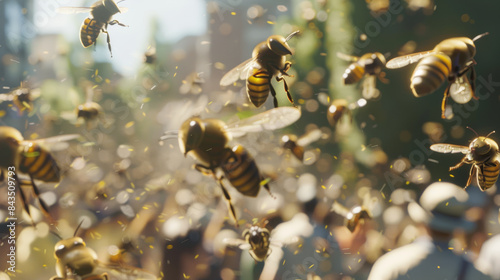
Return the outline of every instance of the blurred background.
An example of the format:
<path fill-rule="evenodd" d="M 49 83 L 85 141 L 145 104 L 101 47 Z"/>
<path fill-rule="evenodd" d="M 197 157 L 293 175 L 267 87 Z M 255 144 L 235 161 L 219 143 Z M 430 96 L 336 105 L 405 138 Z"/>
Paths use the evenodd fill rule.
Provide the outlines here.
<path fill-rule="evenodd" d="M 449 172 L 449 167 L 461 161 L 461 156 L 432 153 L 428 146 L 441 142 L 467 146 L 475 136 L 468 126 L 483 136 L 497 129 L 500 79 L 497 51 L 500 41 L 497 31 L 500 3 L 490 0 L 470 1 L 394 0 L 294 0 L 290 1 L 196 0 L 175 1 L 131 0 L 118 2 L 128 10 L 112 17 L 127 26 L 110 25 L 108 29 L 113 56 L 109 53 L 105 34 L 100 34 L 95 47 L 83 48 L 79 41 L 80 26 L 88 14 L 60 14 L 57 9 L 63 7 L 89 7 L 94 2 L 62 0 L 2 0 L 0 4 L 0 94 L 0 125 L 16 127 L 28 140 L 78 132 L 82 137 L 65 150 L 53 152 L 65 176 L 58 184 L 38 183 L 42 196 L 58 226 L 49 225 L 30 193 L 29 198 L 36 230 L 18 202 L 18 215 L 22 218 L 17 231 L 17 272 L 11 279 L 47 279 L 55 275 L 54 246 L 58 239 L 50 230 L 65 238 L 71 237 L 81 219 L 86 218 L 78 234 L 96 251 L 101 261 L 142 268 L 165 279 L 258 279 L 264 269 L 264 279 L 304 279 L 309 272 L 327 279 L 366 279 L 372 263 L 385 252 L 412 241 L 418 234 L 419 227 L 407 215 L 406 204 L 417 199 L 428 184 L 442 179 L 464 187 L 469 175 L 468 166 Z M 231 220 L 221 190 L 212 177 L 203 175 L 191 168 L 195 160 L 183 156 L 175 139 L 157 143 L 164 131 L 178 130 L 183 121 L 195 114 L 230 122 L 274 107 L 270 98 L 262 108 L 255 109 L 248 101 L 243 80 L 230 87 L 220 87 L 219 81 L 226 72 L 250 57 L 254 46 L 273 34 L 285 36 L 296 30 L 301 33 L 288 42 L 295 52 L 286 58 L 293 63 L 286 80 L 296 104 L 302 107 L 302 119 L 283 130 L 250 134 L 233 141 L 246 147 L 253 156 L 277 199 L 262 190 L 256 198 L 246 198 L 228 186 L 240 220 L 238 229 Z M 387 82 L 376 81 L 380 95 L 373 98 L 362 97 L 362 84 L 343 85 L 342 76 L 349 63 L 339 58 L 337 53 L 359 56 L 369 52 L 380 52 L 388 58 L 432 49 L 438 42 L 451 37 L 473 37 L 486 32 L 490 34 L 476 42 L 476 94 L 480 99 L 461 105 L 449 100 L 454 115 L 441 120 L 441 101 L 445 86 L 428 96 L 415 99 L 409 87 L 413 66 L 393 70 L 385 69 Z M 298 243 L 289 246 L 264 264 L 255 262 L 246 251 L 223 243 L 224 237 L 239 238 L 248 225 L 262 219 L 269 220 L 266 226 L 270 231 L 282 223 L 297 229 Z M 481 242 L 500 232 L 497 215 L 500 197 L 495 186 L 486 193 L 480 193 L 482 214 L 475 218 Z M 335 200 L 347 208 L 366 204 L 374 219 L 353 233 L 346 230 L 343 217 L 331 209 Z M 281 147 L 280 140 L 286 134 L 303 135 L 317 129 L 322 136 L 306 146 L 303 162 Z M 30 88 L 34 101 L 29 109 L 18 108 L 7 96 L 19 86 Z M 103 109 L 97 120 L 85 122 L 77 118 L 76 107 L 90 101 L 98 103 Z M 344 98 L 351 110 L 333 125 L 326 119 L 330 103 Z M 282 83 L 273 81 L 280 106 L 289 106 Z M 1 198 L 0 221 L 7 218 L 7 199 Z M 2 271 L 7 248 L 4 241 L 0 246 Z M 474 240 L 463 238 L 461 248 L 466 247 Z M 1 226 L 2 235 L 7 236 L 7 227 Z M 274 240 L 286 243 L 277 233 Z M 466 191 L 478 191 L 474 184 Z"/>

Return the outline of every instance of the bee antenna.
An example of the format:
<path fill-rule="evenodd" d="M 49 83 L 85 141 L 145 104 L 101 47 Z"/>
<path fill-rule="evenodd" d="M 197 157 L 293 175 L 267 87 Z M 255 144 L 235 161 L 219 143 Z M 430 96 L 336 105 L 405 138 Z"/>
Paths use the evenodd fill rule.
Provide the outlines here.
<path fill-rule="evenodd" d="M 78 226 L 77 227 L 74 233 L 73 237 L 77 237 L 76 236 L 79 230 L 85 219 L 82 219 Z"/>
<path fill-rule="evenodd" d="M 475 41 L 487 35 L 489 35 L 489 32 L 485 32 L 485 33 L 478 35 L 472 39 L 474 40 L 472 41 Z"/>
<path fill-rule="evenodd" d="M 174 130 L 176 131 L 168 131 L 164 132 L 164 134 L 160 137 L 159 141 L 167 140 L 168 139 L 177 138 L 178 136 L 178 131 Z"/>
<path fill-rule="evenodd" d="M 50 231 L 50 233 L 51 233 L 57 237 L 61 240 L 63 240 L 63 238 L 57 233 L 53 231 Z"/>
<path fill-rule="evenodd" d="M 299 33 L 300 33 L 300 30 L 297 30 L 291 33 L 291 34 L 286 37 L 285 42 L 286 42 Z"/>
<path fill-rule="evenodd" d="M 490 135 L 495 133 L 495 131 L 493 131 L 489 133 L 485 138 L 488 138 Z"/>
<path fill-rule="evenodd" d="M 465 128 L 469 129 L 475 133 L 477 137 L 478 136 L 479 138 L 479 135 L 475 130 L 468 126 Z"/>

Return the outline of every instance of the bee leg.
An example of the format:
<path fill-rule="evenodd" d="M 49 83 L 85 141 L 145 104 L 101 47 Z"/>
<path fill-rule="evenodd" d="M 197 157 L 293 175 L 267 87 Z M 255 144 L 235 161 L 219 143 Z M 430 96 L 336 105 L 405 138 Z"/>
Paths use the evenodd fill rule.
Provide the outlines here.
<path fill-rule="evenodd" d="M 276 77 L 276 79 L 278 82 L 283 81 L 284 85 L 284 88 L 286 92 L 287 96 L 288 99 L 291 104 L 295 107 L 296 107 L 296 106 L 290 93 L 289 90 L 286 80 L 282 77 Z"/>
<path fill-rule="evenodd" d="M 14 176 L 15 181 L 18 182 L 18 187 L 21 198 L 21 199 L 23 206 L 24 209 L 28 215 L 31 221 L 32 226 L 35 227 L 35 224 L 33 220 L 29 209 L 29 205 L 26 197 L 22 189 L 22 183 L 19 179 L 16 173 Z"/>
<path fill-rule="evenodd" d="M 31 175 L 30 174 L 31 183 L 35 196 L 39 203 L 43 214 L 49 219 L 52 224 L 55 224 L 55 221 L 50 214 L 48 208 L 47 204 L 40 198 L 40 193 Z"/>
<path fill-rule="evenodd" d="M 224 186 L 222 181 L 224 177 L 221 176 L 220 178 L 217 178 L 217 180 L 219 184 L 228 203 L 229 208 L 232 216 L 235 222 L 235 226 L 238 227 L 239 227 L 238 220 L 236 216 L 235 210 L 233 205 L 231 201 L 231 198 L 227 190 Z"/>
<path fill-rule="evenodd" d="M 476 74 L 475 70 L 473 66 L 471 66 L 470 83 L 472 91 L 472 95 L 474 99 L 478 100 L 479 99 L 475 94 L 475 86 Z"/>
<path fill-rule="evenodd" d="M 273 95 L 273 99 L 274 107 L 277 108 L 278 106 L 278 101 L 276 97 L 276 93 L 274 88 L 270 82 L 269 80 L 269 84 L 272 97 Z"/>
<path fill-rule="evenodd" d="M 449 90 L 452 82 L 450 81 L 447 86 L 446 91 L 445 89 L 444 96 L 442 102 L 441 108 L 442 110 L 442 116 L 441 114 L 442 119 L 446 119 L 445 112 L 446 107 L 447 103 L 447 100 L 449 96 Z"/>
<path fill-rule="evenodd" d="M 288 61 L 286 61 L 283 69 L 277 69 L 280 71 L 281 75 L 286 76 L 294 77 L 293 76 L 292 74 L 292 76 L 287 73 L 287 72 L 291 67 L 292 63 Z"/>
<path fill-rule="evenodd" d="M 389 83 L 389 79 L 386 78 L 386 73 L 382 71 L 383 72 L 381 72 L 377 75 L 379 79 L 382 83 L 387 84 Z"/>
<path fill-rule="evenodd" d="M 107 273 L 106 272 L 102 274 L 101 275 L 103 280 L 109 280 L 109 277 Z"/>
<path fill-rule="evenodd" d="M 126 25 L 122 23 L 121 23 L 117 20 L 113 20 L 111 21 L 107 24 L 112 25 L 118 24 L 119 26 L 128 27 L 128 25 Z"/>
<path fill-rule="evenodd" d="M 0 169 L 0 182 L 3 182 L 5 180 L 5 176 L 4 171 Z"/>
<path fill-rule="evenodd" d="M 268 184 L 267 182 L 265 185 L 262 186 L 267 190 L 271 197 L 274 197 L 272 198 L 276 199 L 276 195 L 275 197 L 270 190 L 270 188 Z M 261 180 L 262 182 L 262 177 Z"/>
<path fill-rule="evenodd" d="M 210 176 L 214 175 L 215 177 L 213 169 L 209 167 L 200 164 L 196 164 L 192 167 L 201 173 L 206 176 Z"/>
<path fill-rule="evenodd" d="M 450 171 L 457 169 L 463 165 L 465 162 L 466 164 L 466 157 L 464 157 L 459 163 L 454 166 L 450 167 L 449 170 Z"/>

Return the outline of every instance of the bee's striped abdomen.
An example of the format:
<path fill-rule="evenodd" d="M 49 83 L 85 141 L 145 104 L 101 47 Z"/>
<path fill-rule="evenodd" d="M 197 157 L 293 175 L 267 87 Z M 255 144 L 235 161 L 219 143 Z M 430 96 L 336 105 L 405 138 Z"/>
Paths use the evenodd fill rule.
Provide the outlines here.
<path fill-rule="evenodd" d="M 365 69 L 362 66 L 357 63 L 352 63 L 345 71 L 343 75 L 343 80 L 346 85 L 355 83 L 361 80 L 361 79 L 365 73 Z"/>
<path fill-rule="evenodd" d="M 80 37 L 82 45 L 86 48 L 96 43 L 96 40 L 100 33 L 105 23 L 96 21 L 95 19 L 90 18 L 86 18 L 82 24 L 80 31 Z"/>
<path fill-rule="evenodd" d="M 439 54 L 430 55 L 423 58 L 417 65 L 412 75 L 411 80 L 411 88 L 413 93 L 416 97 L 420 97 L 431 93 L 440 87 L 443 82 L 447 80 L 449 75 L 451 71 L 451 59 L 447 56 L 443 54 Z"/>
<path fill-rule="evenodd" d="M 226 177 L 229 181 L 238 191 L 244 195 L 254 197 L 258 194 L 260 187 L 261 177 L 257 166 L 254 159 L 252 157 L 241 145 L 237 145 L 231 150 L 227 151 L 227 157 L 221 165 L 221 167 L 224 172 Z"/>
<path fill-rule="evenodd" d="M 477 171 L 477 175 L 478 185 L 483 191 L 488 189 L 494 185 L 494 184 L 497 180 L 499 176 L 500 170 L 500 163 L 499 161 L 496 161 L 492 162 L 487 162 L 482 165 L 482 173 Z M 480 169 L 479 165 L 477 169 Z"/>
<path fill-rule="evenodd" d="M 247 93 L 250 100 L 257 108 L 263 105 L 267 99 L 270 89 L 270 83 L 271 77 L 266 69 L 253 69 L 254 73 L 247 80 Z"/>
<path fill-rule="evenodd" d="M 35 143 L 31 143 L 30 145 L 26 146 L 24 150 L 21 154 L 20 161 L 20 171 L 30 175 L 34 178 L 46 182 L 60 182 L 60 170 L 55 160 L 48 151 L 44 149 Z"/>

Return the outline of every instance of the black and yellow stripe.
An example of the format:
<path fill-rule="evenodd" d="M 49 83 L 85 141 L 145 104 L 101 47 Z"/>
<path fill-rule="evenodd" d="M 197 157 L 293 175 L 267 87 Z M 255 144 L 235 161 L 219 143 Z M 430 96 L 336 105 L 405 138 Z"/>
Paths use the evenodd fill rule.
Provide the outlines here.
<path fill-rule="evenodd" d="M 39 145 L 35 143 L 31 143 L 26 146 L 21 154 L 20 159 L 20 171 L 30 175 L 34 178 L 46 182 L 60 182 L 60 170 L 54 158 L 50 154 L 50 153 Z"/>
<path fill-rule="evenodd" d="M 251 102 L 257 107 L 259 107 L 263 105 L 267 99 L 270 89 L 270 83 L 271 77 L 269 73 L 266 69 L 253 69 L 254 73 L 247 80 L 247 94 Z"/>
<path fill-rule="evenodd" d="M 96 40 L 105 24 L 106 23 L 97 21 L 94 19 L 90 18 L 86 18 L 82 24 L 80 31 L 80 38 L 82 45 L 86 48 L 96 43 Z"/>
<path fill-rule="evenodd" d="M 241 193 L 246 196 L 256 197 L 260 189 L 261 176 L 255 161 L 245 148 L 240 145 L 236 145 L 232 150 L 228 149 L 227 156 L 223 163 L 220 165 L 230 183 Z"/>
<path fill-rule="evenodd" d="M 493 186 L 495 182 L 496 182 L 499 176 L 500 170 L 500 162 L 498 161 L 495 161 L 491 162 L 487 162 L 481 165 L 477 165 L 477 171 L 478 169 L 477 175 L 478 185 L 482 191 L 486 190 Z"/>
<path fill-rule="evenodd" d="M 450 74 L 452 65 L 451 60 L 448 56 L 438 53 L 423 58 L 417 65 L 412 75 L 411 80 L 411 88 L 413 93 L 416 97 L 420 97 L 429 94 L 433 92 L 440 87 L 443 82 L 447 80 Z"/>
<path fill-rule="evenodd" d="M 345 85 L 352 84 L 357 82 L 361 80 L 365 73 L 365 69 L 359 63 L 355 62 L 350 65 L 345 71 L 343 75 L 343 80 Z"/>

